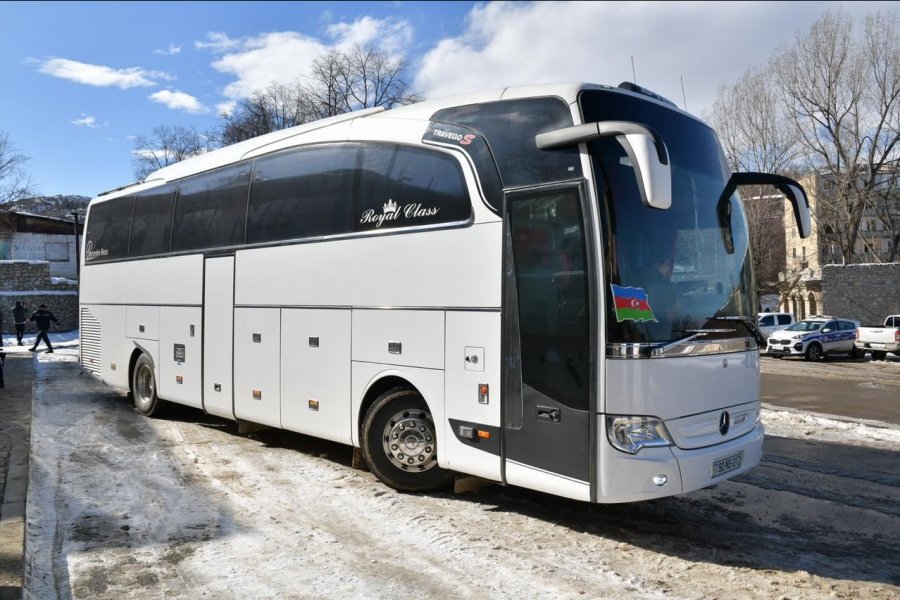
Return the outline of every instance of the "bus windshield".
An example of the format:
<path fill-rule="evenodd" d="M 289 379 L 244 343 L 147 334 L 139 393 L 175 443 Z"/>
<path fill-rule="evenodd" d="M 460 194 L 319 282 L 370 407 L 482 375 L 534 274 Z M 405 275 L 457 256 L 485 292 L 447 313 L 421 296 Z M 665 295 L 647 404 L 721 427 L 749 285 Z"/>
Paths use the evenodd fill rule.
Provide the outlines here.
<path fill-rule="evenodd" d="M 645 123 L 661 134 L 669 149 L 673 177 L 672 206 L 667 210 L 650 209 L 642 203 L 634 170 L 626 151 L 615 138 L 602 138 L 589 144 L 598 189 L 606 275 L 608 343 L 660 343 L 684 338 L 697 329 L 726 329 L 732 333 L 717 331 L 711 338 L 749 337 L 749 331 L 734 321 L 718 320 L 711 317 L 755 317 L 752 300 L 754 283 L 747 225 L 738 193 L 729 198 L 730 206 L 717 206 L 730 174 L 714 131 L 682 112 L 620 92 L 596 90 L 584 92 L 580 100 L 585 122 L 624 120 Z M 722 210 L 730 209 L 730 227 L 724 227 L 719 216 Z M 733 241 L 733 252 L 724 241 L 729 234 Z"/>

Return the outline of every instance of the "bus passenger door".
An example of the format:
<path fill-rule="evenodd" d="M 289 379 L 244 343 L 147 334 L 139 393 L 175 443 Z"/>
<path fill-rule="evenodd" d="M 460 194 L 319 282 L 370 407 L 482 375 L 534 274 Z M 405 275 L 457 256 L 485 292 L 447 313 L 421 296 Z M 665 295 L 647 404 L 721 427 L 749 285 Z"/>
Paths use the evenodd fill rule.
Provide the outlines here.
<path fill-rule="evenodd" d="M 595 403 L 595 307 L 581 188 L 577 184 L 508 194 L 505 202 L 503 336 L 504 352 L 503 397 L 503 464 L 505 482 L 580 500 L 590 500 L 595 448 L 591 417 Z"/>
<path fill-rule="evenodd" d="M 234 313 L 234 255 L 207 257 L 204 264 L 203 321 L 203 406 L 207 413 L 235 420 L 233 405 L 233 335 Z"/>

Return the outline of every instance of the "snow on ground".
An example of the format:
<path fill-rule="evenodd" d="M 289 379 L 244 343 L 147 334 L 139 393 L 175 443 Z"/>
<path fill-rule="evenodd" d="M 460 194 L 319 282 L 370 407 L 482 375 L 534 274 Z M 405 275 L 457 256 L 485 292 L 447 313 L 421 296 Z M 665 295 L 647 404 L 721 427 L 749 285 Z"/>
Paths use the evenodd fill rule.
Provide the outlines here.
<path fill-rule="evenodd" d="M 900 444 L 895 427 L 877 423 L 863 423 L 767 407 L 762 416 L 770 432 L 763 463 L 748 474 L 684 496 L 627 505 L 590 505 L 496 484 L 468 494 L 403 495 L 385 487 L 368 472 L 351 468 L 349 448 L 278 430 L 239 436 L 233 424 L 178 406 L 163 419 L 146 419 L 132 412 L 123 395 L 78 372 L 76 346 L 36 355 L 30 485 L 28 493 L 25 584 L 30 598 L 90 598 L 536 598 L 900 598 L 900 567 L 895 546 L 900 529 L 900 479 L 896 466 Z"/>
<path fill-rule="evenodd" d="M 2 334 L 2 349 L 7 353 L 27 353 L 29 348 L 34 345 L 37 335 L 35 331 L 28 331 L 23 337 L 23 346 L 17 345 L 15 334 Z M 48 332 L 49 339 L 55 350 L 58 347 L 73 347 L 77 348 L 79 343 L 79 329 L 67 332 Z M 38 351 L 46 351 L 46 346 L 42 340 Z"/>

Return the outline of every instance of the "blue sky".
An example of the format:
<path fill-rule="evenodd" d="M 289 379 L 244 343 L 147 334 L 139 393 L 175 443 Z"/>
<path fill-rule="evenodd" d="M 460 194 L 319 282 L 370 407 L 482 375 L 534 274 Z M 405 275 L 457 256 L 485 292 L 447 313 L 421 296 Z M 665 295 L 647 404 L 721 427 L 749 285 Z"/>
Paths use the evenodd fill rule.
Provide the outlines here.
<path fill-rule="evenodd" d="M 185 125 L 203 132 L 217 126 L 217 111 L 273 80 L 288 81 L 302 75 L 318 53 L 357 42 L 376 44 L 409 59 L 415 92 L 431 97 L 517 84 L 578 80 L 610 84 L 632 79 L 631 56 L 634 60 L 637 82 L 681 103 L 683 78 L 688 110 L 698 114 L 712 103 L 718 86 L 731 83 L 750 66 L 764 64 L 777 46 L 787 43 L 828 9 L 840 8 L 855 18 L 874 11 L 898 11 L 890 2 L 687 2 L 543 2 L 537 3 L 405 2 L 0 2 L 0 125 L 20 152 L 30 157 L 27 168 L 41 194 L 95 194 L 133 181 L 133 136 L 146 135 L 157 125 Z"/>

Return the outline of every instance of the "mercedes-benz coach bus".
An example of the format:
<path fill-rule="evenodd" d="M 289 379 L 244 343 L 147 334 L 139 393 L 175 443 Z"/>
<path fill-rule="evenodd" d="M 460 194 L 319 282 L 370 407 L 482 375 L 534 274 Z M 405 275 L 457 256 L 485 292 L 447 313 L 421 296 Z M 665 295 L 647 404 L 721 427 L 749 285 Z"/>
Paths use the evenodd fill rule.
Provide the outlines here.
<path fill-rule="evenodd" d="M 386 110 L 370 108 L 258 137 L 163 168 L 141 182 L 94 198 L 87 217 L 80 290 L 81 360 L 83 369 L 132 394 L 136 411 L 152 416 L 166 400 L 245 424 L 281 428 L 355 446 L 381 481 L 400 491 L 436 490 L 459 473 L 590 502 L 626 502 L 690 492 L 746 471 L 760 461 L 763 437 L 760 413 L 757 307 L 748 230 L 737 186 L 772 183 L 792 202 L 802 236 L 809 233 L 809 211 L 805 194 L 794 180 L 758 173 L 731 174 L 714 131 L 664 98 L 638 87 L 568 84 L 510 88 Z"/>

